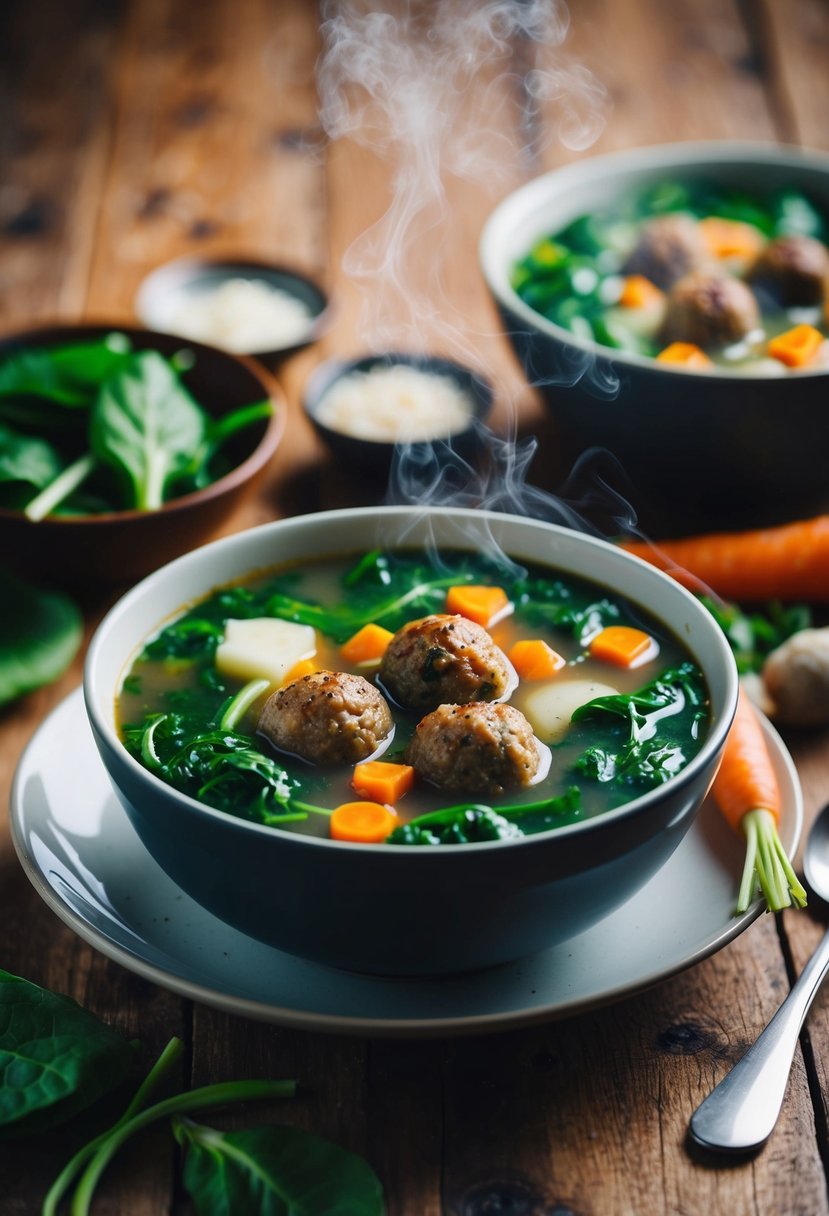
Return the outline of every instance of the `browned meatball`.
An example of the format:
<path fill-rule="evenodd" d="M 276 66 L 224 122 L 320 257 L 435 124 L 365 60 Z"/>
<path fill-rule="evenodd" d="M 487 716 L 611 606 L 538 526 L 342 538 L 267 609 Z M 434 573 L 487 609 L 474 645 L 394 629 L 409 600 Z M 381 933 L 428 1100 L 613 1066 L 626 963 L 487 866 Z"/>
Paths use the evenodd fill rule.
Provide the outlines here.
<path fill-rule="evenodd" d="M 626 274 L 641 274 L 664 290 L 668 289 L 677 281 L 689 273 L 705 265 L 709 260 L 708 250 L 696 222 L 687 215 L 674 214 L 654 218 L 643 225 L 638 242 L 630 254 L 623 268 Z"/>
<path fill-rule="evenodd" d="M 282 687 L 269 697 L 260 714 L 258 730 L 278 748 L 320 765 L 330 765 L 359 762 L 374 753 L 393 730 L 393 721 L 389 706 L 379 691 L 361 676 L 339 672 L 321 671 L 301 677 Z"/>
<path fill-rule="evenodd" d="M 535 737 L 529 723 L 522 713 L 511 705 L 473 702 L 465 705 L 442 704 L 420 721 L 407 749 L 407 760 L 421 777 L 448 791 L 462 791 L 468 794 L 495 795 L 530 785 L 539 774 L 542 764 L 547 764 L 548 752 Z"/>
<path fill-rule="evenodd" d="M 721 347 L 740 340 L 761 325 L 759 309 L 751 290 L 740 280 L 721 273 L 698 272 L 682 279 L 669 293 L 661 335 L 665 342 L 681 341 L 695 344 L 703 348 Z"/>
<path fill-rule="evenodd" d="M 379 671 L 380 681 L 397 703 L 410 709 L 427 710 L 445 703 L 461 704 L 471 701 L 495 701 L 509 691 L 514 681 L 514 675 L 509 662 L 484 628 L 460 615 L 436 614 L 408 623 L 396 633 L 387 647 Z"/>
<path fill-rule="evenodd" d="M 820 240 L 806 236 L 791 235 L 777 238 L 768 244 L 752 268 L 751 279 L 758 287 L 767 290 L 784 306 L 789 307 L 816 305 L 822 303 L 829 273 L 829 250 Z"/>

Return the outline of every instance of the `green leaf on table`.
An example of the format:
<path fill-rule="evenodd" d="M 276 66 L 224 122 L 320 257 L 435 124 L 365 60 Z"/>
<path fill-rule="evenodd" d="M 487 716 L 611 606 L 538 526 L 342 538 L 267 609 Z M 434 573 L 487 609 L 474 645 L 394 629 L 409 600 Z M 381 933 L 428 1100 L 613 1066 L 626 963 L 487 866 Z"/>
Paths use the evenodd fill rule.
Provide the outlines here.
<path fill-rule="evenodd" d="M 23 483 L 37 490 L 41 489 L 59 475 L 63 467 L 63 462 L 52 444 L 40 438 L 23 434 L 0 422 L 0 483 Z"/>
<path fill-rule="evenodd" d="M 206 415 L 183 385 L 171 363 L 156 352 L 146 351 L 132 356 L 124 368 L 103 385 L 92 410 L 91 425 L 91 446 L 96 456 L 116 469 L 121 475 L 128 489 L 128 505 L 140 509 L 154 509 L 162 505 L 168 482 L 190 470 L 201 449 L 206 429 Z"/>
<path fill-rule="evenodd" d="M 37 588 L 10 572 L 0 570 L 0 706 L 58 678 L 69 665 L 79 648 L 82 638 L 82 615 L 74 601 L 61 592 Z"/>
<path fill-rule="evenodd" d="M 133 1058 L 133 1046 L 70 998 L 56 994 L 0 969 L 0 1126 L 4 1131 L 31 1132 L 61 1123 L 97 1100 L 125 1080 Z"/>
<path fill-rule="evenodd" d="M 182 1178 L 199 1216 L 234 1216 L 238 1213 L 254 1213 L 258 1216 L 382 1216 L 384 1209 L 382 1186 L 370 1166 L 362 1159 L 335 1144 L 297 1128 L 273 1125 L 226 1133 L 181 1118 L 174 1125 L 177 1138 L 186 1151 Z"/>
<path fill-rule="evenodd" d="M 89 407 L 94 401 L 102 382 L 121 369 L 130 356 L 129 340 L 122 334 L 113 333 L 102 340 L 55 347 L 29 347 L 15 351 L 0 360 L 0 397 L 42 397 L 69 407 Z"/>

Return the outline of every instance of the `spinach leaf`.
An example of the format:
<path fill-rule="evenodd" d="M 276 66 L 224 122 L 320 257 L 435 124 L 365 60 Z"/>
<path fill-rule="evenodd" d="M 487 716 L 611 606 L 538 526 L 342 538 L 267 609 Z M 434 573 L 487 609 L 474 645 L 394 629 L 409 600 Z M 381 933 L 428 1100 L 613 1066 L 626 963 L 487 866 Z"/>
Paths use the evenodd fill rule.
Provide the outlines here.
<path fill-rule="evenodd" d="M 0 1127 L 17 1132 L 32 1132 L 64 1121 L 116 1087 L 126 1076 L 133 1058 L 133 1046 L 70 998 L 55 994 L 0 969 Z"/>
<path fill-rule="evenodd" d="M 41 590 L 11 573 L 0 570 L 0 705 L 58 678 L 73 659 L 82 641 L 82 615 L 76 604 L 62 592 Z"/>
<path fill-rule="evenodd" d="M 243 1211 L 261 1216 L 382 1216 L 384 1209 L 382 1186 L 368 1163 L 335 1144 L 299 1128 L 271 1125 L 234 1132 L 223 1132 L 180 1118 L 174 1124 L 175 1135 L 186 1151 L 182 1178 L 200 1216 L 232 1216 Z"/>
<path fill-rule="evenodd" d="M 639 785 L 650 788 L 666 781 L 683 767 L 687 759 L 683 744 L 695 747 L 707 695 L 702 674 L 692 662 L 686 661 L 661 673 L 655 680 L 633 692 L 597 698 L 579 707 L 572 715 L 572 723 L 605 718 L 617 726 L 606 744 L 591 744 L 576 760 L 576 770 L 588 779 L 620 785 Z"/>
<path fill-rule="evenodd" d="M 0 398 L 35 396 L 69 407 L 89 407 L 96 398 L 101 382 L 120 370 L 130 356 L 130 342 L 124 335 L 113 333 L 103 340 L 49 348 L 26 348 L 13 352 L 0 362 Z"/>
<path fill-rule="evenodd" d="M 127 505 L 139 509 L 154 509 L 162 506 L 169 483 L 190 470 L 205 437 L 206 422 L 204 413 L 183 385 L 170 362 L 154 351 L 146 351 L 132 356 L 126 366 L 104 383 L 92 408 L 90 423 L 91 449 L 97 457 L 111 465 L 121 474 L 127 491 Z"/>
<path fill-rule="evenodd" d="M 515 839 L 581 817 L 581 796 L 578 787 L 572 786 L 563 794 L 537 801 L 493 808 L 484 804 L 462 804 L 427 813 L 399 826 L 387 838 L 386 843 L 398 845 L 429 845 L 458 844 L 494 840 Z"/>
<path fill-rule="evenodd" d="M 0 483 L 20 482 L 40 490 L 60 473 L 64 464 L 54 447 L 43 439 L 22 434 L 12 428 L 0 423 Z"/>

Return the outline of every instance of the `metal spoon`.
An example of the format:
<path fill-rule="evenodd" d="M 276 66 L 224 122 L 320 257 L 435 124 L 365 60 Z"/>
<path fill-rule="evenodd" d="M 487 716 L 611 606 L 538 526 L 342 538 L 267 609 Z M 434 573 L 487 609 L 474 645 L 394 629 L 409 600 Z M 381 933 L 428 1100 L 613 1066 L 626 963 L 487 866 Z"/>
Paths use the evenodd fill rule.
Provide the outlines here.
<path fill-rule="evenodd" d="M 690 1136 L 702 1147 L 723 1152 L 744 1153 L 763 1145 L 773 1131 L 781 1108 L 800 1031 L 812 1002 L 829 968 L 829 934 L 828 930 L 790 992 L 758 1039 L 697 1109 L 690 1121 Z M 829 902 L 829 808 L 827 804 L 813 823 L 804 851 L 804 871 L 809 887 L 823 900 Z"/>

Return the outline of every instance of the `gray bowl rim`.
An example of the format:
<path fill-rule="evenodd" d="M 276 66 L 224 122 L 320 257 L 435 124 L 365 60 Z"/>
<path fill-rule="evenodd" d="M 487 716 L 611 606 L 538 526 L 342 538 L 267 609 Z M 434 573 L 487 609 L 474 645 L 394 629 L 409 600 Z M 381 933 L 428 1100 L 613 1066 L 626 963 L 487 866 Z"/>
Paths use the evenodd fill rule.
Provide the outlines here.
<path fill-rule="evenodd" d="M 723 745 L 736 709 L 739 684 L 736 665 L 729 643 L 706 609 L 690 592 L 654 566 L 604 540 L 545 521 L 475 508 L 435 508 L 414 512 L 410 506 L 370 506 L 312 513 L 274 521 L 219 539 L 172 560 L 137 583 L 112 606 L 94 631 L 84 664 L 83 689 L 86 712 L 93 728 L 135 776 L 165 800 L 173 799 L 187 815 L 208 818 L 226 826 L 229 831 L 273 840 L 276 831 L 281 846 L 301 850 L 308 848 L 391 857 L 451 858 L 459 848 L 464 855 L 501 849 L 527 848 L 546 840 L 584 834 L 646 812 L 653 803 L 695 780 Z M 614 553 L 614 560 L 635 565 L 644 584 L 642 599 L 635 601 L 646 608 L 648 584 L 668 586 L 712 634 L 726 677 L 726 696 L 722 714 L 711 722 L 704 745 L 675 778 L 613 809 L 581 821 L 512 840 L 477 842 L 446 848 L 408 849 L 386 844 L 360 844 L 286 832 L 240 818 L 207 805 L 179 791 L 150 772 L 133 757 L 101 711 L 94 694 L 95 671 L 110 628 L 168 577 L 168 571 L 181 571 L 189 565 L 201 565 L 219 550 L 231 548 L 243 538 L 275 532 L 283 524 L 323 526 L 325 520 L 388 517 L 407 518 L 438 513 L 477 525 L 505 520 L 577 540 L 598 551 Z M 138 652 L 137 648 L 121 659 L 120 680 Z M 161 622 L 156 618 L 142 636 L 142 643 Z M 204 592 L 181 606 L 198 602 L 211 592 Z M 648 609 L 663 625 L 669 627 L 660 613 Z M 118 688 L 112 688 L 112 704 L 117 700 Z"/>
<path fill-rule="evenodd" d="M 597 182 L 614 176 L 616 171 L 648 171 L 663 168 L 667 172 L 693 166 L 701 168 L 742 163 L 771 168 L 808 168 L 829 175 L 829 152 L 787 144 L 771 144 L 766 141 L 744 141 L 716 140 L 679 142 L 624 149 L 589 157 L 539 175 L 520 186 L 498 203 L 485 222 L 478 244 L 479 267 L 489 288 L 498 303 L 525 321 L 529 328 L 606 362 L 639 369 L 652 375 L 696 378 L 703 384 L 717 380 L 729 383 L 790 383 L 803 379 L 817 379 L 829 375 L 829 368 L 800 369 L 775 378 L 718 367 L 695 371 L 668 364 L 657 364 L 653 358 L 604 346 L 594 340 L 580 337 L 532 310 L 508 284 L 508 267 L 499 253 L 502 231 L 549 196 L 561 196 L 574 182 Z"/>
<path fill-rule="evenodd" d="M 312 344 L 322 336 L 331 320 L 332 308 L 330 296 L 313 275 L 294 265 L 243 254 L 224 253 L 208 254 L 191 253 L 169 259 L 156 266 L 143 277 L 138 286 L 133 301 L 133 310 L 142 325 L 157 329 L 157 319 L 150 303 L 169 281 L 179 280 L 177 287 L 226 271 L 229 278 L 234 274 L 266 278 L 275 275 L 300 282 L 318 297 L 319 307 L 311 316 L 307 334 L 283 346 L 263 348 L 241 352 L 232 351 L 226 352 L 237 356 L 258 359 L 282 357 Z M 175 334 L 185 341 L 192 340 Z M 156 331 L 171 334 L 175 331 Z"/>
<path fill-rule="evenodd" d="M 313 425 L 325 436 L 330 435 L 354 445 L 363 445 L 379 454 L 387 450 L 390 455 L 397 447 L 418 447 L 452 442 L 469 435 L 476 425 L 485 423 L 493 408 L 495 397 L 494 383 L 485 374 L 470 364 L 465 364 L 447 355 L 436 353 L 391 349 L 342 357 L 335 356 L 320 363 L 310 372 L 303 386 L 301 400 L 303 410 Z M 373 439 L 333 428 L 319 418 L 318 407 L 323 397 L 336 382 L 356 371 L 382 364 L 393 366 L 399 364 L 420 369 L 434 369 L 437 374 L 453 378 L 462 388 L 464 377 L 475 384 L 471 389 L 472 407 L 468 423 L 445 435 L 402 442 L 384 439 Z"/>

